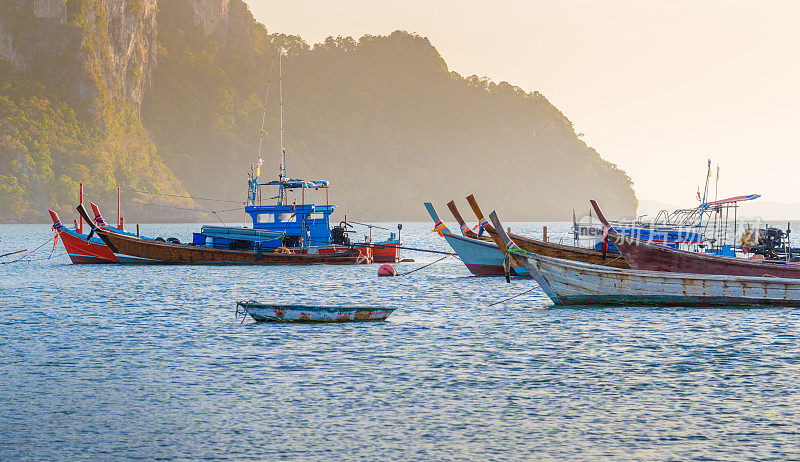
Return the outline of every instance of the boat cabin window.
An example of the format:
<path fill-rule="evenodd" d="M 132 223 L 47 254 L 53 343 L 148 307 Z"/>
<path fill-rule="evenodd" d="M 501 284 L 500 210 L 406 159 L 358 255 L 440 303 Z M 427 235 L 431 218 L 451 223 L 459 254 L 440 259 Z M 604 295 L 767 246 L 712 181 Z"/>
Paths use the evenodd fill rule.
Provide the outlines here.
<path fill-rule="evenodd" d="M 263 213 L 257 215 L 257 222 L 260 223 L 272 223 L 275 221 L 274 218 L 274 214 L 270 213 Z"/>
<path fill-rule="evenodd" d="M 281 213 L 277 215 L 278 219 L 276 220 L 279 222 L 289 221 L 292 217 L 293 214 L 291 213 Z"/>

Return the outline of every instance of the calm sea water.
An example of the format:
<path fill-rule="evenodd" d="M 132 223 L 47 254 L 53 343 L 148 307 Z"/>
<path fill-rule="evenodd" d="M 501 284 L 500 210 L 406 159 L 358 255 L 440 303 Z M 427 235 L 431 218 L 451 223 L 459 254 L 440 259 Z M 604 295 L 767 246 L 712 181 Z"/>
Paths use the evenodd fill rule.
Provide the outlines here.
<path fill-rule="evenodd" d="M 402 278 L 376 278 L 377 265 L 354 267 L 71 266 L 60 247 L 53 259 L 0 265 L 0 460 L 193 459 L 348 459 L 485 460 L 555 459 L 740 460 L 800 458 L 800 311 L 794 309 L 554 308 L 539 290 L 493 307 L 488 305 L 534 287 L 532 280 L 474 277 L 453 257 Z M 253 298 L 259 301 L 391 305 L 400 308 L 384 324 L 268 325 L 234 318 L 234 301 Z M 48 226 L 0 225 L 0 253 L 41 244 L 51 232 Z M 448 250 L 427 224 L 407 224 L 403 233 L 408 246 Z M 147 225 L 142 232 L 186 239 L 198 225 Z M 405 272 L 439 257 L 407 253 L 419 261 L 397 266 Z M 540 235 L 540 224 L 513 224 L 515 231 Z M 564 236 L 565 224 L 551 224 L 551 236 Z M 48 257 L 49 245 L 35 256 Z"/>

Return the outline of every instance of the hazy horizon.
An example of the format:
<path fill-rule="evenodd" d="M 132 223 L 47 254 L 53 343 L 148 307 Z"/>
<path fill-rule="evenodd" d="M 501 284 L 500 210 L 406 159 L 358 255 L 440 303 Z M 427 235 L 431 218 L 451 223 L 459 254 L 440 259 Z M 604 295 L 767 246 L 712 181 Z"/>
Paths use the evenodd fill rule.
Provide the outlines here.
<path fill-rule="evenodd" d="M 330 36 L 386 35 L 400 28 L 429 38 L 452 70 L 466 76 L 474 74 L 520 86 L 527 91 L 540 91 L 574 123 L 575 131 L 605 159 L 615 163 L 632 177 L 638 199 L 691 205 L 703 181 L 708 157 L 721 168 L 719 196 L 759 193 L 768 201 L 793 202 L 792 172 L 800 170 L 800 159 L 791 136 L 800 119 L 795 109 L 800 101 L 800 42 L 793 33 L 800 16 L 800 3 L 773 1 L 763 3 L 710 1 L 702 4 L 686 1 L 595 2 L 570 0 L 555 2 L 508 1 L 485 7 L 476 1 L 396 2 L 340 1 L 279 2 L 271 0 L 246 0 L 257 20 L 265 24 L 270 33 L 297 34 L 312 45 Z"/>

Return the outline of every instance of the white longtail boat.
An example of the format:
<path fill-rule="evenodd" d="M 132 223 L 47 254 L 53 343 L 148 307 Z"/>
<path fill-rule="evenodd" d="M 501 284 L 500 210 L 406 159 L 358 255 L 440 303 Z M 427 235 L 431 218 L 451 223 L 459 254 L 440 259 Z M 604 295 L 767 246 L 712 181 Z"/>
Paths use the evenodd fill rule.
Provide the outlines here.
<path fill-rule="evenodd" d="M 542 256 L 526 252 L 520 249 L 510 240 L 496 214 L 492 211 L 490 218 L 502 241 L 507 248 L 506 255 L 528 269 L 545 293 L 556 305 L 689 306 L 800 306 L 800 280 L 769 277 L 703 275 L 620 269 Z"/>

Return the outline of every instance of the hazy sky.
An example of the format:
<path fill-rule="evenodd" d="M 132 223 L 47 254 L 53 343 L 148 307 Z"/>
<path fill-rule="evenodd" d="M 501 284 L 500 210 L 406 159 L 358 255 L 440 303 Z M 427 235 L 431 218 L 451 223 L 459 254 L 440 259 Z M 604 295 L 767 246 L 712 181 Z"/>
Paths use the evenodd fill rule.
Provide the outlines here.
<path fill-rule="evenodd" d="M 572 121 L 586 142 L 630 174 L 639 198 L 692 206 L 709 157 L 721 167 L 720 196 L 761 193 L 765 199 L 800 203 L 800 144 L 796 138 L 800 123 L 800 1 L 704 1 L 700 0 L 620 1 L 574 0 L 528 1 L 418 0 L 388 1 L 371 0 L 299 1 L 246 0 L 256 17 L 271 31 L 299 35 L 312 44 L 332 35 L 387 34 L 399 28 L 428 37 L 453 70 L 465 76 L 475 74 L 517 85 L 528 91 L 539 90 Z"/>

